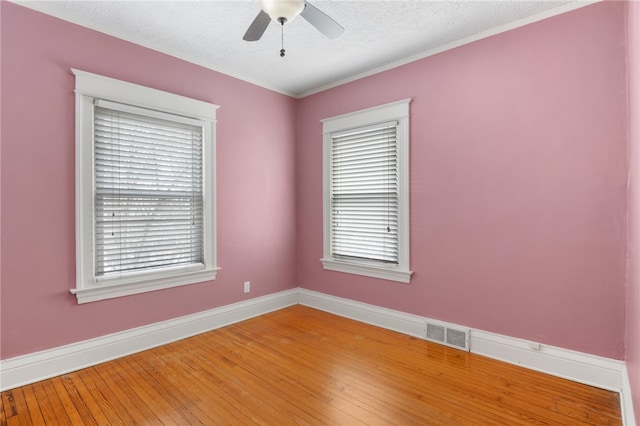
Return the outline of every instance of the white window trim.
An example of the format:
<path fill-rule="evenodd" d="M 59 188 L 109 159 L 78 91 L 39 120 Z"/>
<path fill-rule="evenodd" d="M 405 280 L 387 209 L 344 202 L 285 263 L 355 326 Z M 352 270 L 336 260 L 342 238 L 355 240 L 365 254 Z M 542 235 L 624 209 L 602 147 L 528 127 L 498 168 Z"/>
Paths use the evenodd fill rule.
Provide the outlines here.
<path fill-rule="evenodd" d="M 411 98 L 394 102 L 337 116 L 321 120 L 323 124 L 323 258 L 321 259 L 324 269 L 405 283 L 409 283 L 413 272 L 410 270 L 409 235 L 409 106 Z M 331 133 L 393 120 L 398 120 L 399 201 L 398 210 L 398 249 L 399 261 L 398 265 L 390 265 L 370 264 L 334 259 L 331 255 L 331 217 L 330 184 Z"/>
<path fill-rule="evenodd" d="M 215 232 L 215 180 L 216 113 L 217 105 L 83 71 L 71 69 L 76 78 L 76 241 L 76 288 L 70 289 L 71 293 L 76 295 L 79 304 L 212 280 L 215 280 L 217 272 Z M 102 99 L 167 113 L 199 119 L 203 122 L 204 200 L 204 267 L 199 268 L 187 267 L 168 268 L 145 274 L 130 274 L 111 280 L 100 279 L 100 285 L 94 274 L 94 180 L 93 105 L 94 99 Z"/>

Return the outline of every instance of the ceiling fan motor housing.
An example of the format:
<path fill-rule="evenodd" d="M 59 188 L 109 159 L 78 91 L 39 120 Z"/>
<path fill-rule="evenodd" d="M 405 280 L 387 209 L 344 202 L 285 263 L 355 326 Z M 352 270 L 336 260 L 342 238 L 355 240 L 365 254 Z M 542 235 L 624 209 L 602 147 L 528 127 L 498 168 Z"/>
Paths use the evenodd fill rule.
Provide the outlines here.
<path fill-rule="evenodd" d="M 305 0 L 260 0 L 263 10 L 275 21 L 280 22 L 283 17 L 286 22 L 290 22 L 304 10 L 305 6 Z"/>

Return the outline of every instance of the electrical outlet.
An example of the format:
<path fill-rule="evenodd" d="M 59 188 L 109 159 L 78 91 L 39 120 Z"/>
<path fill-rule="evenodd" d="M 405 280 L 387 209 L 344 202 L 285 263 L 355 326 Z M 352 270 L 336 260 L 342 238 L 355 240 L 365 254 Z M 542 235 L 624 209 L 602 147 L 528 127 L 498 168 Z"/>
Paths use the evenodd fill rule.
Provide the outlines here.
<path fill-rule="evenodd" d="M 244 293 L 249 293 L 250 291 L 250 281 L 245 281 L 244 284 Z"/>

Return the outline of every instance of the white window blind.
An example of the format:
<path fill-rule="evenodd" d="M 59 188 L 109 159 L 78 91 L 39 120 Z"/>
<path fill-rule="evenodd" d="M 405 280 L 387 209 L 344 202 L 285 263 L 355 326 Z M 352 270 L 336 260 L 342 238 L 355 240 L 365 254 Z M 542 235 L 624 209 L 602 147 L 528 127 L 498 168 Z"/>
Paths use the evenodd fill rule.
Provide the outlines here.
<path fill-rule="evenodd" d="M 95 277 L 186 265 L 204 265 L 203 222 L 203 127 L 197 120 L 105 101 L 97 100 L 94 111 L 95 211 Z"/>
<path fill-rule="evenodd" d="M 334 259 L 365 261 L 397 265 L 399 257 L 398 246 L 398 208 L 399 186 L 398 163 L 398 141 L 397 122 L 393 121 L 331 134 L 331 254 Z"/>

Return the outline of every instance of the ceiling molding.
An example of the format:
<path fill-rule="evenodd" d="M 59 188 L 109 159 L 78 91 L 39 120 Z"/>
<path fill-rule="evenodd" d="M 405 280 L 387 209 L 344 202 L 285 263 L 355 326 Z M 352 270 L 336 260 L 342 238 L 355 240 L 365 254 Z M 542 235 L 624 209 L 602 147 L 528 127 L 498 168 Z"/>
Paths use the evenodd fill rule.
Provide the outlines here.
<path fill-rule="evenodd" d="M 417 53 L 411 54 L 399 60 L 391 60 L 383 65 L 379 66 L 382 61 L 378 60 L 376 65 L 362 65 L 358 67 L 367 71 L 349 73 L 343 71 L 339 77 L 322 79 L 321 70 L 309 62 L 317 60 L 318 55 L 324 55 L 324 62 L 331 62 L 331 45 L 323 41 L 321 49 L 315 44 L 316 49 L 309 57 L 309 52 L 297 50 L 299 57 L 292 58 L 288 63 L 292 68 L 282 68 L 283 62 L 278 58 L 279 62 L 271 62 L 271 56 L 265 57 L 266 52 L 270 52 L 273 47 L 265 41 L 260 47 L 258 54 L 255 49 L 256 44 L 241 45 L 247 49 L 238 53 L 235 57 L 246 61 L 247 57 L 254 62 L 265 61 L 269 63 L 271 74 L 264 78 L 262 74 L 257 74 L 254 66 L 235 66 L 235 62 L 227 62 L 228 67 L 223 64 L 214 66 L 197 57 L 199 52 L 195 49 L 196 55 L 181 51 L 175 48 L 159 48 L 156 44 L 163 44 L 155 38 L 152 30 L 148 33 L 142 32 L 142 37 L 128 37 L 118 33 L 105 25 L 101 25 L 95 20 L 78 18 L 83 14 L 76 14 L 75 18 L 70 18 L 68 13 L 63 13 L 66 9 L 62 6 L 52 6 L 59 2 L 39 2 L 23 0 L 9 0 L 14 3 L 44 14 L 141 46 L 243 81 L 287 96 L 299 99 L 363 78 L 413 62 L 495 35 L 587 6 L 597 3 L 603 0 L 577 0 L 568 2 L 521 19 L 516 19 L 506 24 L 493 26 L 476 34 L 455 40 L 451 35 L 448 40 L 453 40 Z M 295 27 L 290 27 L 290 43 L 299 42 L 293 35 L 302 33 L 305 45 L 316 36 L 310 26 L 305 27 L 304 23 Z M 327 2 L 326 6 L 341 7 L 335 11 L 345 13 L 345 9 L 352 9 L 362 12 L 362 5 L 358 8 L 347 8 L 350 2 L 335 2 Z M 243 17 L 247 10 L 252 10 L 259 5 L 254 1 L 250 2 L 235 3 L 233 11 L 240 5 Z M 488 7 L 500 8 L 507 4 L 499 1 L 487 3 Z M 236 33 L 230 33 L 226 40 L 232 44 L 236 42 Z M 454 25 L 456 15 L 452 13 L 448 18 L 449 25 Z M 364 39 L 352 36 L 351 43 L 362 43 Z M 290 88 L 303 87 L 311 87 L 310 89 L 293 90 L 287 89 L 287 83 Z M 204 7 L 209 7 L 217 2 L 203 2 Z M 102 19 L 110 11 L 106 8 L 102 11 Z M 468 21 L 475 18 L 463 15 L 462 17 Z M 441 2 L 430 2 L 441 8 Z M 456 6 L 457 2 L 449 2 L 450 7 Z M 349 14 L 342 18 L 353 17 L 353 12 Z M 274 36 L 273 31 L 264 38 Z M 324 65 L 326 70 L 330 70 L 330 65 Z M 324 83 L 312 83 L 323 79 Z M 354 36 L 364 37 L 360 32 Z M 389 0 L 389 5 L 398 4 Z M 239 23 L 234 21 L 234 30 Z M 274 72 L 273 67 L 282 67 Z M 234 49 L 230 53 L 235 54 L 238 49 Z M 229 9 L 225 9 L 228 14 L 224 16 L 229 16 Z M 311 78 L 311 72 L 317 73 Z M 226 53 L 225 49 L 230 49 L 226 47 L 221 50 Z M 256 57 L 248 56 L 254 53 Z M 376 64 L 371 59 L 370 64 Z M 353 2 L 354 7 L 359 3 Z M 145 35 L 149 40 L 144 40 Z M 220 39 L 224 43 L 226 39 Z M 296 80 L 295 84 L 290 80 Z M 428 13 L 423 9 L 423 13 Z"/>
<path fill-rule="evenodd" d="M 344 79 L 306 91 L 296 97 L 299 99 L 345 84 L 395 68 L 468 44 L 540 21 L 603 1 L 605 0 L 579 0 L 579 1 L 562 6 L 522 19 L 480 33 L 424 52 L 388 64 L 354 76 Z"/>
<path fill-rule="evenodd" d="M 55 11 L 50 11 L 39 3 L 27 0 L 8 0 L 8 1 L 55 18 L 95 31 L 99 32 L 118 39 L 135 44 L 137 45 L 202 67 L 243 81 L 290 97 L 297 98 L 296 94 L 274 85 L 269 85 L 239 74 L 226 71 L 221 68 L 215 68 L 205 64 L 197 59 L 166 49 L 160 49 L 147 43 L 118 35 L 109 30 L 94 24 L 94 23 L 81 20 L 72 20 Z"/>

